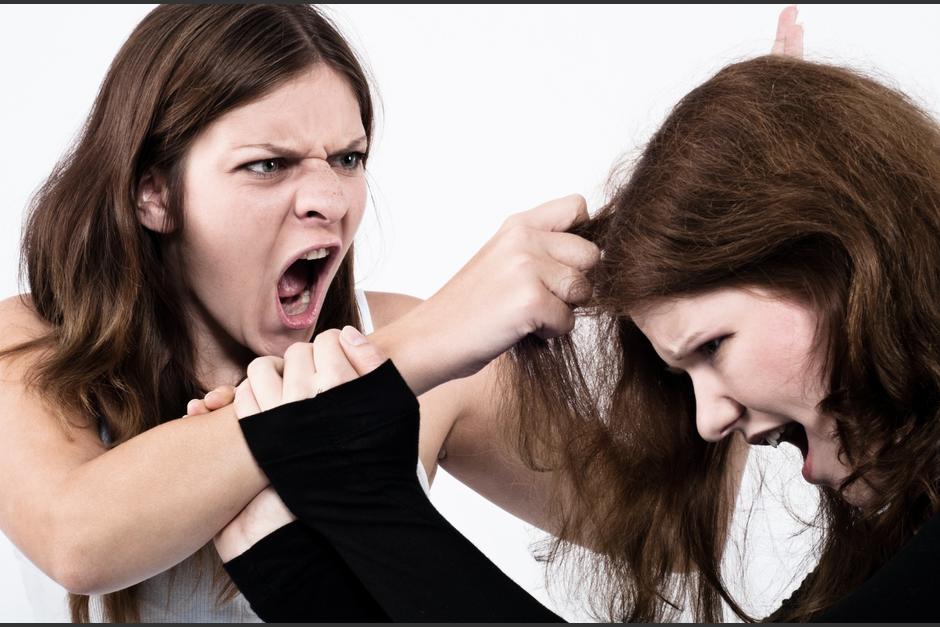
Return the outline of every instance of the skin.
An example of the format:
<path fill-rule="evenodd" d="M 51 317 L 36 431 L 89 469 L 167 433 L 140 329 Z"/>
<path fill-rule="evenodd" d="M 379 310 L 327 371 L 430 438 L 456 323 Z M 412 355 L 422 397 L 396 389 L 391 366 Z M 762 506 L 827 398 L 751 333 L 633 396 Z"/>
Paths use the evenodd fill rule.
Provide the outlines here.
<path fill-rule="evenodd" d="M 432 477 L 438 461 L 454 476 L 510 513 L 549 532 L 555 531 L 554 521 L 546 516 L 549 487 L 552 480 L 548 473 L 533 473 L 514 455 L 498 444 L 502 438 L 496 401 L 499 397 L 498 365 L 493 363 L 474 376 L 444 385 L 421 397 L 421 438 L 443 443 L 439 451 L 422 447 L 419 456 Z M 291 521 L 293 517 L 271 489 L 266 489 L 216 539 L 216 547 L 226 561 L 241 553 L 270 532 Z M 790 5 L 780 12 L 772 53 L 803 58 L 803 27 L 796 23 L 798 15 L 796 5 Z M 193 399 L 186 410 L 192 413 L 204 413 L 231 403 L 235 397 L 235 387 L 226 386 L 213 391 L 204 399 Z M 392 294 L 369 294 L 370 307 L 377 312 L 390 309 L 398 314 L 415 306 L 421 301 Z M 729 467 L 730 494 L 735 498 L 745 466 L 747 449 L 743 444 L 733 447 Z M 277 377 L 270 376 L 264 379 L 254 378 L 269 399 L 276 399 L 281 392 Z M 242 402 L 239 417 L 254 413 L 259 409 L 250 402 Z M 253 380 L 249 372 L 249 378 L 241 387 L 243 396 L 250 396 Z M 285 367 L 283 363 L 267 365 L 266 370 L 271 371 Z M 350 368 L 341 368 L 342 372 L 349 374 Z"/>
<path fill-rule="evenodd" d="M 26 383 L 27 372 L 43 355 L 35 352 L 0 361 L 0 448 L 0 528 L 34 564 L 72 593 L 97 594 L 123 589 L 170 568 L 198 550 L 239 513 L 267 484 L 246 446 L 232 407 L 159 425 L 109 450 L 100 442 L 97 425 L 81 416 L 65 416 L 71 427 L 63 430 L 58 410 Z M 185 162 L 184 178 L 188 186 L 177 253 L 190 290 L 185 303 L 195 338 L 198 372 L 205 389 L 241 380 L 250 361 L 260 350 L 280 353 L 311 338 L 315 321 L 301 331 L 281 325 L 273 304 L 278 273 L 293 256 L 334 236 L 346 251 L 362 215 L 365 188 L 361 168 L 349 171 L 342 162 L 362 133 L 357 106 L 347 85 L 326 68 L 316 68 L 218 119 L 194 140 Z M 463 269 L 428 302 L 389 294 L 373 300 L 376 331 L 369 340 L 392 358 L 413 390 L 420 395 L 450 379 L 472 375 L 528 332 L 549 337 L 570 331 L 574 322 L 569 304 L 584 298 L 584 273 L 598 258 L 596 247 L 562 232 L 587 215 L 584 199 L 573 195 L 513 216 Z M 431 469 L 466 396 L 445 397 L 447 385 L 430 396 L 427 428 L 422 429 L 421 455 Z M 0 302 L 0 328 L 5 348 L 45 334 L 50 329 L 22 297 Z M 166 192 L 158 172 L 141 179 L 138 192 L 138 217 L 144 228 L 167 233 Z M 291 142 L 293 161 L 282 154 L 237 153 L 234 144 Z M 284 175 L 262 180 L 240 167 L 273 158 L 285 159 Z"/>
<path fill-rule="evenodd" d="M 172 252 L 187 271 L 187 309 L 198 349 L 200 378 L 210 387 L 239 380 L 247 355 L 282 354 L 291 343 L 310 340 L 310 329 L 291 329 L 282 324 L 277 310 L 276 285 L 285 268 L 311 247 L 334 246 L 323 281 L 330 283 L 359 226 L 366 204 L 366 183 L 363 159 L 368 146 L 355 95 L 345 79 L 329 68 L 318 64 L 302 76 L 259 100 L 230 112 L 198 136 L 189 149 L 184 181 L 184 225 Z M 141 223 L 154 230 L 165 230 L 164 192 L 152 178 L 141 211 Z M 319 311 L 327 291 L 320 288 L 314 302 Z"/>
<path fill-rule="evenodd" d="M 821 370 L 823 355 L 817 335 L 817 316 L 810 307 L 761 289 L 731 288 L 653 302 L 634 314 L 634 320 L 671 372 L 691 377 L 695 395 L 697 429 L 704 440 L 717 441 L 739 431 L 750 444 L 764 444 L 764 435 L 777 428 L 795 421 L 805 429 L 808 443 L 803 469 L 803 477 L 811 483 L 837 488 L 852 470 L 840 458 L 834 419 L 820 412 L 818 406 L 827 394 L 826 378 Z"/>
<path fill-rule="evenodd" d="M 265 488 L 266 480 L 251 458 L 230 405 L 155 427 L 110 450 L 101 443 L 96 426 L 81 416 L 65 416 L 71 427 L 63 430 L 58 409 L 25 383 L 28 371 L 43 356 L 36 352 L 0 361 L 0 448 L 0 528 L 32 562 L 72 593 L 97 594 L 121 589 L 168 569 L 203 546 Z M 413 390 L 422 396 L 421 459 L 431 471 L 443 449 L 447 469 L 499 505 L 545 529 L 542 482 L 496 446 L 499 421 L 491 404 L 496 368 L 488 363 L 528 332 L 548 337 L 569 331 L 574 322 L 568 305 L 585 297 L 577 288 L 598 252 L 560 233 L 586 215 L 583 198 L 568 196 L 511 218 L 462 271 L 428 302 L 393 294 L 369 294 L 377 330 L 368 341 L 394 361 Z M 254 354 L 282 354 L 291 344 L 311 337 L 274 327 L 270 295 L 283 255 L 293 254 L 301 233 L 332 232 L 347 246 L 356 216 L 357 182 L 339 176 L 329 158 L 345 152 L 354 138 L 352 108 L 330 116 L 330 129 L 308 127 L 317 121 L 279 92 L 305 93 L 308 86 L 291 82 L 254 104 L 292 120 L 282 127 L 263 121 L 272 137 L 253 135 L 249 142 L 300 141 L 297 167 L 271 186 L 270 196 L 226 167 L 225 156 L 202 159 L 231 135 L 211 127 L 193 145 L 209 151 L 187 154 L 185 224 L 178 253 L 189 269 L 209 263 L 191 276 L 187 306 L 195 335 L 199 377 L 206 389 L 237 383 Z M 50 328 L 21 297 L 0 301 L 0 336 L 4 349 L 47 333 Z M 140 224 L 156 232 L 166 232 L 165 183 L 155 171 L 142 177 L 137 194 Z M 257 212 L 228 191 L 229 182 L 260 201 L 273 213 Z M 237 278 L 232 270 L 247 253 L 259 264 Z M 244 211 L 225 213 L 226 206 L 212 199 L 212 186 Z M 297 80 L 331 82 L 329 72 L 311 72 Z M 348 95 L 348 89 L 329 90 L 328 97 L 341 104 Z M 310 107 L 319 107 L 323 93 L 312 89 Z M 214 123 L 238 122 L 238 109 Z M 204 219 L 191 214 L 197 204 L 210 212 Z M 257 244 L 273 257 L 261 259 L 252 253 Z M 241 251 L 229 238 L 245 234 Z M 313 180 L 333 191 L 324 197 Z M 215 289 L 216 280 L 234 291 Z M 243 220 L 234 234 L 231 220 Z"/>

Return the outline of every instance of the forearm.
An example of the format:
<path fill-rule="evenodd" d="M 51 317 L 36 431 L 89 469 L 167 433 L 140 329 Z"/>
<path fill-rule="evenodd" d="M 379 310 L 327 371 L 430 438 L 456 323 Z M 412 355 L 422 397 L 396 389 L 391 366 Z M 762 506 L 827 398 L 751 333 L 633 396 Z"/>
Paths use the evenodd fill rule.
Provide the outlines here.
<path fill-rule="evenodd" d="M 321 394 L 315 399 L 282 406 L 241 421 L 251 449 L 289 508 L 334 549 L 390 619 L 407 621 L 500 620 L 554 621 L 558 619 L 500 571 L 433 508 L 414 475 L 418 435 L 418 407 L 390 363 L 367 375 Z"/>
<path fill-rule="evenodd" d="M 429 306 L 426 301 L 417 305 L 410 311 L 378 329 L 369 336 L 369 341 L 393 361 L 413 393 L 419 396 L 451 378 L 449 371 L 447 360 L 455 355 L 441 344 L 441 340 L 430 322 L 433 317 L 427 310 Z"/>
<path fill-rule="evenodd" d="M 557 534 L 559 521 L 551 515 L 553 501 L 557 498 L 556 491 L 565 485 L 556 486 L 556 472 L 532 470 L 523 460 L 506 420 L 512 420 L 509 406 L 501 402 L 505 395 L 513 392 L 503 389 L 509 379 L 504 369 L 509 366 L 504 356 L 495 360 L 474 376 L 451 384 L 456 417 L 443 444 L 443 455 L 439 463 L 451 475 L 496 505 L 526 522 L 552 534 Z"/>
<path fill-rule="evenodd" d="M 41 566 L 69 590 L 87 593 L 102 593 L 124 588 L 171 567 L 201 547 L 267 485 L 267 480 L 253 460 L 230 406 L 210 414 L 173 421 L 153 428 L 75 468 L 46 501 L 49 505 L 50 540 Z"/>
<path fill-rule="evenodd" d="M 248 601 L 256 614 L 266 622 L 340 621 L 375 622 L 388 622 L 389 618 L 340 556 L 325 539 L 299 521 L 294 521 L 262 538 L 247 551 L 225 563 L 225 569 Z"/>

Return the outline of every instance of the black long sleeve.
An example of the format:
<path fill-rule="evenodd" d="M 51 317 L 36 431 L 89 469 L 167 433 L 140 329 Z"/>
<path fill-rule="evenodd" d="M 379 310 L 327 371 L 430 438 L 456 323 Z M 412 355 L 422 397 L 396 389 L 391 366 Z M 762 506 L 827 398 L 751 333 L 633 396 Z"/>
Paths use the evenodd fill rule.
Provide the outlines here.
<path fill-rule="evenodd" d="M 267 543 L 259 542 L 236 561 L 230 574 L 263 619 L 277 615 L 292 620 L 313 620 L 322 617 L 322 577 L 308 576 L 318 568 L 311 564 L 325 554 L 316 546 L 321 538 L 352 573 L 386 618 L 396 621 L 503 621 L 556 622 L 561 620 L 507 577 L 437 512 L 421 488 L 414 471 L 418 452 L 418 401 L 391 362 L 386 362 L 372 373 L 307 400 L 292 403 L 243 419 L 240 423 L 252 453 L 289 509 L 312 534 L 303 537 L 300 525 L 289 525 Z M 267 576 L 278 578 L 265 585 L 259 583 Z"/>
<path fill-rule="evenodd" d="M 940 622 L 940 518 L 940 514 L 936 514 L 922 526 L 910 541 L 882 567 L 856 590 L 814 619 L 819 622 Z"/>
<path fill-rule="evenodd" d="M 387 622 L 389 618 L 325 539 L 299 521 L 294 521 L 263 538 L 248 551 L 224 564 L 225 570 L 250 603 L 253 611 L 266 622 L 330 621 L 335 622 Z"/>

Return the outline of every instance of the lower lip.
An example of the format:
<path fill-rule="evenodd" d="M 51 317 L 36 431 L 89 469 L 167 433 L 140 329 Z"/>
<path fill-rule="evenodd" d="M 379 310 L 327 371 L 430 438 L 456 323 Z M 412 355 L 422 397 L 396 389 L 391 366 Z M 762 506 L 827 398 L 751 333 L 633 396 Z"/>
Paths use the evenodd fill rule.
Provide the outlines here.
<path fill-rule="evenodd" d="M 314 293 L 311 294 L 311 299 L 307 309 L 303 313 L 292 315 L 287 315 L 280 300 L 275 293 L 276 307 L 282 324 L 288 328 L 297 330 L 306 329 L 314 325 L 318 317 L 319 309 L 319 286 L 317 286 Z"/>
<path fill-rule="evenodd" d="M 308 329 L 316 323 L 322 304 L 322 295 L 324 291 L 324 284 L 329 275 L 328 268 L 322 268 L 320 273 L 315 278 L 314 283 L 310 286 L 311 296 L 307 309 L 300 313 L 292 315 L 286 313 L 276 290 L 274 296 L 275 304 L 281 323 L 289 329 L 298 330 Z"/>
<path fill-rule="evenodd" d="M 809 450 L 807 450 L 801 472 L 804 479 L 805 480 L 810 483 L 815 483 L 812 476 L 812 471 L 811 456 Z"/>

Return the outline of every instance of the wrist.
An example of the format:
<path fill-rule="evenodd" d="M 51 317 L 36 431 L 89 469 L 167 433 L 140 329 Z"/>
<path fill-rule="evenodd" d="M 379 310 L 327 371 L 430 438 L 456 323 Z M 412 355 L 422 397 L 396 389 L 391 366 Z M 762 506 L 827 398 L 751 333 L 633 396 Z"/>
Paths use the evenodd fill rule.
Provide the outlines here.
<path fill-rule="evenodd" d="M 449 362 L 452 351 L 440 340 L 437 322 L 438 318 L 426 301 L 417 305 L 409 312 L 377 330 L 369 336 L 369 341 L 391 360 L 413 393 L 418 396 L 451 378 Z"/>

